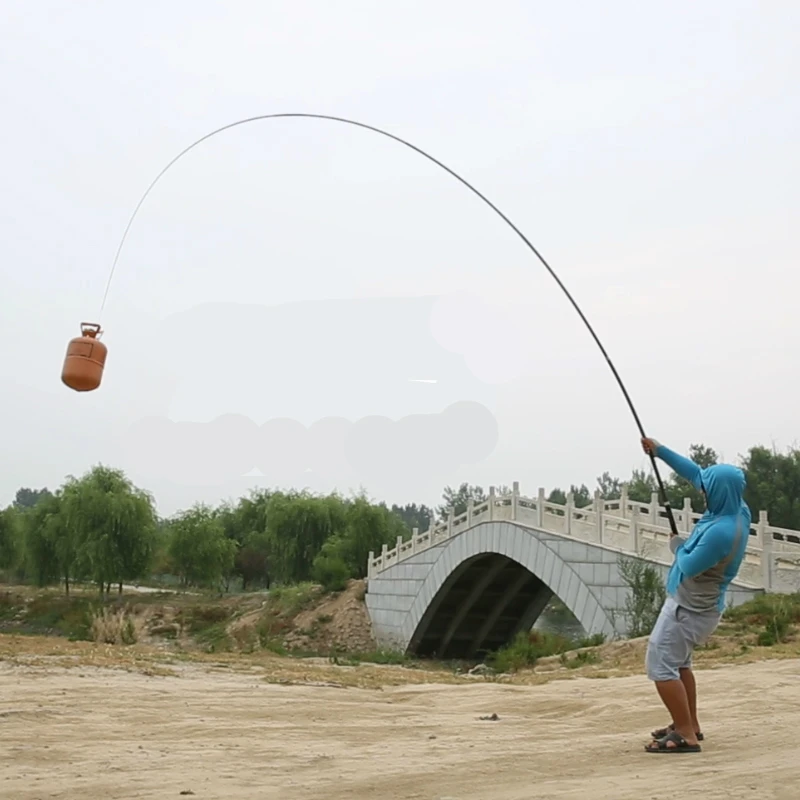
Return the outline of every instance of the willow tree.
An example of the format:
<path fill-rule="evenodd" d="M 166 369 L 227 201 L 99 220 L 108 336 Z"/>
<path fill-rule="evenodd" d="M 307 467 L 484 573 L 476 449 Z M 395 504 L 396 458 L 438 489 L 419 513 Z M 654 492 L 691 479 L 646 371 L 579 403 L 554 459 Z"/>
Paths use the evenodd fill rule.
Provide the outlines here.
<path fill-rule="evenodd" d="M 375 504 L 362 494 L 347 502 L 344 529 L 327 539 L 315 562 L 314 577 L 325 584 L 324 575 L 339 575 L 358 579 L 366 577 L 369 551 L 379 552 L 384 544 L 393 547 L 399 537 L 407 539 L 410 533 L 401 519 L 389 510 L 385 504 Z M 344 565 L 344 569 L 336 569 L 335 565 L 337 561 Z"/>
<path fill-rule="evenodd" d="M 122 471 L 103 466 L 96 466 L 80 479 L 71 479 L 64 485 L 62 506 L 68 535 L 76 544 L 81 572 L 98 585 L 101 594 L 109 590 L 112 584 L 117 584 L 121 594 L 123 582 L 138 579 L 145 576 L 151 564 L 155 543 L 156 517 L 153 499 L 148 493 L 134 486 Z"/>
<path fill-rule="evenodd" d="M 267 533 L 266 508 L 272 493 L 265 490 L 252 490 L 249 497 L 242 497 L 237 505 L 224 504 L 217 511 L 227 538 L 233 540 L 237 546 L 233 570 L 242 580 L 242 590 L 246 590 L 249 586 L 256 584 L 269 588 L 271 563 L 269 538 Z"/>
<path fill-rule="evenodd" d="M 20 553 L 20 541 L 18 516 L 14 507 L 11 506 L 0 511 L 0 570 L 12 569 L 18 565 Z"/>
<path fill-rule="evenodd" d="M 23 532 L 26 570 L 39 586 L 46 586 L 57 582 L 62 578 L 65 586 L 65 592 L 69 594 L 71 582 L 79 577 L 78 545 L 74 532 L 67 528 L 63 505 L 63 493 L 58 491 L 54 494 L 49 494 L 38 501 L 35 506 L 22 513 L 20 519 Z"/>
<path fill-rule="evenodd" d="M 210 586 L 222 580 L 232 569 L 237 547 L 236 541 L 226 536 L 222 518 L 212 509 L 202 504 L 196 504 L 191 508 L 181 512 L 169 521 L 169 556 L 172 570 L 180 579 L 182 586 Z"/>
<path fill-rule="evenodd" d="M 284 494 L 278 493 L 271 496 L 266 507 L 266 540 L 271 559 L 273 573 L 277 581 L 285 584 L 306 581 L 312 579 L 312 566 L 326 541 L 335 534 L 343 532 L 346 526 L 346 509 L 344 501 L 336 495 L 325 497 L 315 497 L 305 492 Z"/>

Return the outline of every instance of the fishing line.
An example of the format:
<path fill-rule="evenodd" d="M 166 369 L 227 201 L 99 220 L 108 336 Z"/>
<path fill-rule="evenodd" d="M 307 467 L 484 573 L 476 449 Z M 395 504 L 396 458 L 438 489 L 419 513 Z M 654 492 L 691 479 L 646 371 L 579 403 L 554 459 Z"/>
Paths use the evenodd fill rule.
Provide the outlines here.
<path fill-rule="evenodd" d="M 113 261 L 100 308 L 101 316 L 104 309 L 120 255 L 132 225 L 144 201 L 161 178 L 177 161 L 201 143 L 227 130 L 257 121 L 282 118 L 298 118 L 324 120 L 346 124 L 374 132 L 402 144 L 426 158 L 448 173 L 472 192 L 494 211 L 519 237 L 546 269 L 561 289 L 578 314 L 600 350 L 621 390 L 642 438 L 646 438 L 645 431 L 628 392 L 617 370 L 598 336 L 576 301 L 550 265 L 517 226 L 496 206 L 484 195 L 463 177 L 421 148 L 398 136 L 374 126 L 354 120 L 330 115 L 306 113 L 276 113 L 250 117 L 227 124 L 208 133 L 195 141 L 175 156 L 158 174 L 150 184 L 135 207 L 124 231 Z M 656 478 L 672 532 L 677 535 L 677 529 L 673 514 L 654 455 L 649 453 L 654 474 Z"/>

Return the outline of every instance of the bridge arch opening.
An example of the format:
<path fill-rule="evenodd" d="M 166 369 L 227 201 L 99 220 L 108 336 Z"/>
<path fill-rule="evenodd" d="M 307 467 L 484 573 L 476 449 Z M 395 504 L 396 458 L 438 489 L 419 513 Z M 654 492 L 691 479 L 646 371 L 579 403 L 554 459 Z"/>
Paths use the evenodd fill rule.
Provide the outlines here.
<path fill-rule="evenodd" d="M 529 631 L 554 596 L 554 592 L 539 578 L 522 564 L 501 553 L 482 553 L 464 560 L 446 579 L 428 607 L 409 644 L 408 650 L 421 657 L 433 657 L 441 659 L 468 659 L 479 658 L 509 643 L 519 632 Z"/>
<path fill-rule="evenodd" d="M 605 604 L 619 600 L 620 589 L 607 590 L 612 570 L 605 551 L 592 553 L 588 547 L 556 538 L 543 538 L 533 531 L 508 522 L 487 521 L 465 531 L 440 548 L 425 577 L 415 590 L 415 596 L 402 624 L 405 651 L 421 656 L 443 659 L 477 659 L 509 643 L 518 633 L 529 631 L 555 596 L 588 636 L 613 636 L 617 630 Z"/>

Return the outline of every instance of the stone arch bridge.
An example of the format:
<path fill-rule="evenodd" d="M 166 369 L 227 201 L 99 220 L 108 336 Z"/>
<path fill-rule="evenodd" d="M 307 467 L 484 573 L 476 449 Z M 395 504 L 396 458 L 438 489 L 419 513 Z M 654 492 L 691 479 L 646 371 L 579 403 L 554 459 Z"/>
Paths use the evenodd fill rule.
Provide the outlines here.
<path fill-rule="evenodd" d="M 491 488 L 488 499 L 457 517 L 451 511 L 448 519 L 422 533 L 414 530 L 412 537 L 369 557 L 366 602 L 376 639 L 381 646 L 439 658 L 475 658 L 504 645 L 520 631 L 529 630 L 554 594 L 569 608 L 589 635 L 601 634 L 608 638 L 624 637 L 627 632 L 626 600 L 629 590 L 621 573 L 621 559 L 650 563 L 665 576 L 673 558 L 668 545 L 670 532 L 665 511 L 654 494 L 650 503 L 631 502 L 624 488 L 620 500 L 604 501 L 597 494 L 591 506 L 577 509 L 569 496 L 565 505 L 547 502 L 542 489 L 536 498 L 522 497 L 516 482 L 510 495 L 500 496 Z M 745 562 L 728 593 L 728 603 L 736 605 L 764 592 L 795 592 L 800 588 L 800 532 L 771 527 L 764 511 L 752 528 Z M 680 531 L 688 533 L 699 515 L 693 513 L 687 498 L 682 509 L 673 511 Z"/>

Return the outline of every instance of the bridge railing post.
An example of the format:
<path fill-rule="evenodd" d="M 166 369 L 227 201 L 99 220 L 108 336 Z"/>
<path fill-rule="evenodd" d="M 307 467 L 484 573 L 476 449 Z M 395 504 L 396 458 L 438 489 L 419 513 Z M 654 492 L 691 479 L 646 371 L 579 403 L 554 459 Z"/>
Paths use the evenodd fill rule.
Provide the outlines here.
<path fill-rule="evenodd" d="M 384 543 L 382 546 L 381 557 L 382 561 L 381 562 L 381 566 L 384 570 L 387 565 L 388 548 L 388 544 Z"/>
<path fill-rule="evenodd" d="M 621 489 L 619 515 L 622 519 L 627 518 L 628 514 L 628 506 L 629 502 L 628 485 L 627 483 L 622 483 Z"/>
<path fill-rule="evenodd" d="M 759 518 L 757 523 L 755 523 L 755 534 L 750 541 L 754 540 L 754 546 L 759 549 L 763 548 L 763 544 L 766 532 L 765 526 L 762 525 L 762 520 L 760 512 L 759 514 Z"/>
<path fill-rule="evenodd" d="M 655 491 L 651 493 L 651 497 L 649 511 L 649 522 L 653 525 L 657 525 L 659 521 L 660 503 L 659 493 Z"/>
<path fill-rule="evenodd" d="M 491 521 L 495 518 L 495 511 L 496 489 L 494 486 L 490 486 L 489 490 L 488 503 L 488 520 Z"/>
<path fill-rule="evenodd" d="M 419 543 L 419 527 L 412 527 L 412 536 L 411 553 L 416 554 Z"/>
<path fill-rule="evenodd" d="M 446 536 L 448 539 L 452 536 L 454 525 L 454 512 L 455 510 L 452 506 L 447 508 L 447 532 Z"/>
<path fill-rule="evenodd" d="M 595 490 L 593 503 L 596 519 L 597 532 L 596 533 L 598 543 L 603 544 L 604 536 L 604 502 L 599 490 Z"/>
<path fill-rule="evenodd" d="M 375 556 L 374 555 L 374 551 L 369 551 L 368 559 L 367 572 L 367 577 L 369 581 L 374 575 L 374 568 L 373 564 Z"/>
<path fill-rule="evenodd" d="M 631 509 L 630 520 L 631 543 L 632 551 L 638 555 L 640 552 L 640 531 L 639 526 L 640 510 L 638 505 L 634 504 Z"/>
<path fill-rule="evenodd" d="M 536 516 L 537 520 L 537 527 L 543 528 L 544 518 L 545 489 L 540 487 L 538 490 L 537 499 L 537 512 Z"/>
<path fill-rule="evenodd" d="M 761 559 L 762 569 L 762 578 L 764 591 L 768 593 L 771 591 L 773 582 L 773 538 L 772 534 L 768 529 L 768 516 L 767 511 L 763 510 L 759 512 L 759 518 L 758 527 L 761 531 L 762 541 Z"/>
<path fill-rule="evenodd" d="M 683 532 L 690 532 L 693 526 L 692 521 L 693 510 L 691 504 L 691 498 L 685 497 L 683 501 Z"/>
<path fill-rule="evenodd" d="M 570 491 L 566 496 L 565 517 L 565 534 L 570 535 L 571 533 L 572 513 L 574 505 L 574 493 Z"/>
<path fill-rule="evenodd" d="M 511 512 L 511 519 L 516 521 L 518 514 L 518 501 L 520 494 L 519 485 L 519 481 L 514 481 L 512 485 Z"/>
<path fill-rule="evenodd" d="M 474 499 L 471 497 L 467 499 L 467 506 L 466 511 L 467 517 L 467 521 L 466 523 L 467 527 L 471 527 L 474 513 Z"/>

